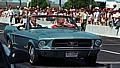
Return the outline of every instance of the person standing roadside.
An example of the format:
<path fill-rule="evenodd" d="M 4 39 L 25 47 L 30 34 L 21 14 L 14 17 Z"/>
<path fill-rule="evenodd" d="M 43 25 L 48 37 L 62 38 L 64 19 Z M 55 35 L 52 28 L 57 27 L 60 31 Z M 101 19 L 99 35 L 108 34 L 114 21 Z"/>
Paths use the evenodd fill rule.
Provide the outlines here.
<path fill-rule="evenodd" d="M 85 9 L 83 8 L 81 8 L 81 14 L 80 12 L 81 16 L 80 14 L 81 18 L 81 31 L 85 31 L 87 22 L 87 13 Z"/>
<path fill-rule="evenodd" d="M 120 10 L 119 8 L 117 15 L 118 13 L 118 17 L 116 23 L 116 28 L 114 29 L 117 29 L 117 34 L 115 35 L 118 35 L 120 26 Z"/>
<path fill-rule="evenodd" d="M 94 21 L 92 11 L 88 11 L 88 21 L 87 19 L 88 23 L 88 24 L 92 24 L 93 26 L 93 19 Z"/>
<path fill-rule="evenodd" d="M 11 25 L 12 24 L 13 16 L 14 13 L 11 6 L 8 10 L 8 14 L 10 18 L 10 22 L 9 25 Z"/>
<path fill-rule="evenodd" d="M 23 8 L 20 7 L 19 10 L 20 14 L 19 19 L 20 19 L 20 23 L 23 23 Z"/>
<path fill-rule="evenodd" d="M 93 13 L 94 17 L 94 23 L 95 25 L 99 25 L 99 21 L 100 17 L 99 7 L 95 7 L 95 12 Z"/>
<path fill-rule="evenodd" d="M 15 24 L 20 23 L 20 15 L 19 6 L 16 7 L 18 8 L 14 11 L 15 19 Z"/>

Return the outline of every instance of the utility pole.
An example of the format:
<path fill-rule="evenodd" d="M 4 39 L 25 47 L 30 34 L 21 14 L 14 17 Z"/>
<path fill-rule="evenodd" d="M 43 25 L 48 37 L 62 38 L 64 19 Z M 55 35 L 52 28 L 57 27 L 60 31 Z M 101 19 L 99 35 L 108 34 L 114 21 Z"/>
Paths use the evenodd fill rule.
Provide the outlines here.
<path fill-rule="evenodd" d="M 59 0 L 59 10 L 61 10 L 61 0 Z"/>
<path fill-rule="evenodd" d="M 61 8 L 61 0 L 59 0 L 59 5 Z"/>
<path fill-rule="evenodd" d="M 92 7 L 92 0 L 90 0 L 89 8 L 91 9 Z"/>
<path fill-rule="evenodd" d="M 6 1 L 6 7 L 8 7 L 8 3 L 7 0 Z"/>
<path fill-rule="evenodd" d="M 19 0 L 20 4 L 20 8 L 21 6 L 21 0 Z"/>
<path fill-rule="evenodd" d="M 29 7 L 30 6 L 31 8 L 31 0 L 28 0 L 27 3 L 27 7 Z"/>

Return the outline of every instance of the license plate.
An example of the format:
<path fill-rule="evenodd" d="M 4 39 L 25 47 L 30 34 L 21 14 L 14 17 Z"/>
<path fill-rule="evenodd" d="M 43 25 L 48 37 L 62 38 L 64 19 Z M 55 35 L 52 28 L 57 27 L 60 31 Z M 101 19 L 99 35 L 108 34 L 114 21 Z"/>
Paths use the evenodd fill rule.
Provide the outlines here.
<path fill-rule="evenodd" d="M 78 52 L 66 52 L 66 56 L 64 57 L 78 57 Z"/>

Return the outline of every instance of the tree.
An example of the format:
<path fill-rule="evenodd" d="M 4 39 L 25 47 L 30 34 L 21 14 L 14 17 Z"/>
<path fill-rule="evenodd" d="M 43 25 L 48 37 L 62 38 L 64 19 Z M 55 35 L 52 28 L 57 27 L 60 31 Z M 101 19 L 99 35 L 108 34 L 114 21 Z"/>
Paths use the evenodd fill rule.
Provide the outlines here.
<path fill-rule="evenodd" d="M 72 8 L 72 5 L 71 1 L 69 1 L 65 3 L 63 7 L 64 8 L 68 8 L 66 9 Z"/>
<path fill-rule="evenodd" d="M 94 1 L 95 0 L 69 0 L 64 4 L 64 8 L 78 8 L 85 7 L 89 7 L 90 3 L 92 5 L 96 5 Z"/>
<path fill-rule="evenodd" d="M 31 6 L 31 7 L 35 7 L 38 6 L 42 8 L 46 8 L 49 4 L 48 4 L 47 0 L 31 0 L 31 4 L 30 2 Z"/>
<path fill-rule="evenodd" d="M 38 6 L 42 8 L 45 8 L 49 5 L 47 1 L 45 0 L 39 0 L 38 2 Z"/>
<path fill-rule="evenodd" d="M 37 5 L 37 0 L 31 0 L 30 6 L 32 7 L 36 7 Z"/>

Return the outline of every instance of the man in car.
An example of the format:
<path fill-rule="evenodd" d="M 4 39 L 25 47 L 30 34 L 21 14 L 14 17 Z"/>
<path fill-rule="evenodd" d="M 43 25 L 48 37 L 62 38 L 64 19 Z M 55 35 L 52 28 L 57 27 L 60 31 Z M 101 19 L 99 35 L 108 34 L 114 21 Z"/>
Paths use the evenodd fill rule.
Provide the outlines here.
<path fill-rule="evenodd" d="M 31 27 L 36 27 L 37 26 L 36 22 L 36 18 L 35 17 L 31 17 L 30 26 Z"/>
<path fill-rule="evenodd" d="M 30 17 L 30 23 L 29 21 L 30 28 L 38 28 L 43 27 L 41 25 L 37 23 L 37 18 L 35 17 Z"/>
<path fill-rule="evenodd" d="M 59 18 L 56 23 L 51 27 L 54 28 L 60 28 L 65 27 L 72 28 L 76 27 L 72 24 L 68 23 L 65 19 L 66 18 Z"/>

